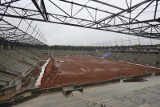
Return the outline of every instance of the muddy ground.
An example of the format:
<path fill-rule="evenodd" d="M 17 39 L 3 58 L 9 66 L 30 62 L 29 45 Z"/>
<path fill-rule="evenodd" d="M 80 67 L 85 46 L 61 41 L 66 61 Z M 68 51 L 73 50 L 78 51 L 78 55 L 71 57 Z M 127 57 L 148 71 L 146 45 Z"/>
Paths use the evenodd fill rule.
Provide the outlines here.
<path fill-rule="evenodd" d="M 160 72 L 160 69 L 156 69 L 156 68 L 140 66 L 123 62 L 111 61 L 106 60 L 89 56 L 63 56 L 59 57 L 56 57 L 49 62 L 45 70 L 45 72 L 41 82 L 41 88 L 45 88 L 52 87 L 65 84 L 76 83 L 82 83 L 99 81 L 104 80 L 112 79 L 117 77 L 126 76 L 124 77 L 135 75 L 143 74 L 149 72 Z"/>

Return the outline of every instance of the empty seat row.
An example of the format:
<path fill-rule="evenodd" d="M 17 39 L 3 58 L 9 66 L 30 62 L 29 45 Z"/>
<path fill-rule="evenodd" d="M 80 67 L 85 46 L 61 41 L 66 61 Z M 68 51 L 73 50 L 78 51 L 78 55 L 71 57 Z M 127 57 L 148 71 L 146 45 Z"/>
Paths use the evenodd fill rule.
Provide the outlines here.
<path fill-rule="evenodd" d="M 14 58 L 16 60 L 21 61 L 25 63 L 25 62 L 33 65 L 38 61 L 34 59 L 32 59 L 32 58 L 27 56 L 23 54 L 18 52 L 19 51 L 10 50 L 6 50 L 8 51 L 3 51 L 3 54 L 10 57 Z"/>
<path fill-rule="evenodd" d="M 6 68 L 8 68 L 12 70 L 13 71 L 21 72 L 21 73 L 25 71 L 26 71 L 32 67 L 31 65 L 25 64 L 21 62 L 17 61 L 16 60 L 6 56 L 2 54 L 0 54 L 0 60 L 1 58 L 0 63 L 0 65 L 2 65 Z"/>
<path fill-rule="evenodd" d="M 29 58 L 33 58 L 32 59 L 37 61 L 41 60 L 42 57 L 39 57 L 39 55 L 35 55 L 32 51 L 26 50 L 28 51 L 24 50 L 19 50 L 17 51 L 24 55 L 28 56 Z"/>
<path fill-rule="evenodd" d="M 16 77 L 9 75 L 5 75 L 7 74 L 0 73 L 0 80 L 3 81 L 9 82 L 10 81 L 14 79 L 15 77 L 16 79 Z"/>

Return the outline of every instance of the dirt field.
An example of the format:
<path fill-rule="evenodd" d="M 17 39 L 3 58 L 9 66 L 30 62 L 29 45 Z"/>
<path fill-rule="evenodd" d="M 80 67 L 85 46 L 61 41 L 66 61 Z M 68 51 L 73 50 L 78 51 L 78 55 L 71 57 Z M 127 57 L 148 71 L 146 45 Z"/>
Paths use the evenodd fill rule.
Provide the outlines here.
<path fill-rule="evenodd" d="M 131 64 L 113 61 L 109 61 L 102 59 L 93 57 L 85 56 L 64 56 L 62 57 L 55 57 L 55 60 L 52 59 L 48 64 L 45 70 L 45 72 L 41 82 L 41 88 L 53 87 L 56 86 L 64 84 L 75 83 L 80 83 L 93 82 L 102 80 L 106 80 L 111 79 L 116 77 L 127 76 L 143 74 L 147 72 L 160 72 L 160 69 L 153 68 L 149 67 L 145 67 Z"/>

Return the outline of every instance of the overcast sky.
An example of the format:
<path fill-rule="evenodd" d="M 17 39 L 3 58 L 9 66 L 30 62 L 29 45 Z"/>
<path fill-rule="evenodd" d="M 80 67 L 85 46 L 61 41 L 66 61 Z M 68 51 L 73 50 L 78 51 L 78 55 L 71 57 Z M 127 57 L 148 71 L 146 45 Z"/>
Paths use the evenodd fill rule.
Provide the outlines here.
<path fill-rule="evenodd" d="M 47 24 L 42 24 L 44 25 L 40 27 L 43 29 L 43 32 L 46 32 L 45 37 L 47 38 L 49 46 L 50 45 L 85 45 L 89 46 L 92 45 L 97 46 L 116 45 L 116 41 L 118 45 L 128 45 L 130 44 L 129 40 L 130 38 L 131 42 L 132 45 L 137 44 L 145 44 L 145 45 L 150 44 L 156 44 L 160 43 L 160 40 L 151 39 L 134 36 L 127 35 L 123 34 L 110 32 L 106 31 L 102 31 L 85 28 L 74 27 L 65 25 L 52 24 L 46 23 Z"/>
<path fill-rule="evenodd" d="M 57 24 L 40 22 L 34 22 L 33 21 L 32 26 L 38 25 L 38 29 L 40 28 L 43 33 L 43 34 L 47 40 L 47 44 L 50 45 L 72 45 L 79 46 L 77 45 L 89 46 L 93 45 L 96 46 L 117 45 L 115 44 L 122 45 L 126 45 L 133 44 L 131 45 L 138 44 L 156 44 L 160 44 L 160 42 L 159 40 L 143 38 L 139 38 L 136 36 L 132 36 L 116 33 L 105 31 L 101 31 L 85 28 L 74 27 L 65 25 L 61 25 Z M 125 0 L 100 0 L 107 3 L 111 3 L 115 5 L 119 6 L 125 9 L 128 6 L 125 4 Z M 62 14 L 59 9 L 56 8 L 51 5 L 48 0 L 44 0 L 46 4 L 47 11 L 50 13 L 55 13 Z M 28 0 L 21 0 L 17 5 L 23 7 L 24 7 L 29 4 L 31 4 L 26 8 L 31 8 L 35 9 L 32 4 L 29 3 L 32 1 Z M 110 10 L 110 8 L 108 8 L 102 5 L 96 5 L 92 3 L 88 2 L 91 3 L 86 5 L 94 6 L 95 8 L 106 9 Z M 92 18 L 87 16 L 89 15 L 87 14 L 85 9 L 85 11 L 81 13 L 76 17 L 88 17 L 88 19 Z M 73 0 L 76 2 L 84 4 L 89 0 Z M 68 8 L 65 2 L 64 4 L 61 4 L 59 5 L 66 8 L 66 11 L 70 11 L 69 5 Z M 25 29 L 27 28 L 27 24 L 25 27 L 25 24 L 21 24 L 20 27 L 21 29 Z M 18 20 L 16 19 L 10 21 L 16 25 L 18 24 Z M 99 14 L 97 18 L 101 19 L 102 18 L 106 16 L 102 14 L 101 14 Z M 59 0 L 50 0 L 52 1 L 56 3 L 56 4 L 61 3 Z M 140 0 L 132 0 L 134 2 L 131 4 L 136 4 L 136 1 L 138 2 Z M 79 8 L 74 8 L 74 12 L 75 14 L 78 9 Z M 112 10 L 112 12 L 117 12 L 117 10 Z M 33 31 L 31 30 L 27 32 L 30 33 Z M 130 42 L 129 43 L 129 38 L 132 41 Z M 129 2 L 131 0 L 126 0 Z M 157 8 L 160 9 L 160 6 Z M 68 1 L 74 1 L 72 0 L 71 0 Z M 154 9 L 149 8 L 152 10 Z"/>

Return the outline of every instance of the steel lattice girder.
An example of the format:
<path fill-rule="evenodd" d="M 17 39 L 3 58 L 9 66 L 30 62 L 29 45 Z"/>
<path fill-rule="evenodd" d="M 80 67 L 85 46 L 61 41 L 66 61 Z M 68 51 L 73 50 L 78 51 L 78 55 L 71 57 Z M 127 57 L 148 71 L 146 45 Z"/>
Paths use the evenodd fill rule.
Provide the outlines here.
<path fill-rule="evenodd" d="M 37 39 L 33 37 L 29 34 L 23 31 L 17 27 L 8 22 L 3 19 L 1 19 L 0 33 L 0 37 L 10 41 L 16 41 L 22 43 L 30 44 L 35 45 L 46 45 Z"/>
<path fill-rule="evenodd" d="M 13 41 L 21 43 L 29 44 L 34 45 L 46 45 L 40 40 L 44 40 L 42 41 L 46 42 L 46 39 L 43 37 L 42 37 L 41 33 L 43 32 L 39 33 L 39 30 L 37 33 L 36 29 L 31 26 L 32 22 L 32 20 L 30 23 L 25 20 L 26 19 L 24 19 L 26 23 L 28 23 L 28 26 L 26 30 L 22 30 L 19 28 L 20 24 L 24 24 L 22 23 L 21 23 L 23 19 L 22 19 L 19 21 L 17 22 L 19 22 L 18 25 L 15 25 L 11 23 L 4 19 L 6 18 L 2 15 L 1 17 L 0 15 L 0 38 L 4 38 L 9 41 Z M 10 4 L 12 4 L 20 0 L 3 0 L 5 1 L 1 1 L 0 4 L 4 5 L 8 5 L 7 6 L 7 8 L 1 8 L 1 12 L 5 14 L 8 13 L 8 9 L 9 9 L 8 7 L 12 5 Z M 28 29 L 29 29 L 32 28 L 32 34 L 27 33 Z M 32 35 L 35 31 L 36 33 L 35 37 L 36 36 L 38 35 L 39 39 L 36 38 Z M 15 12 L 18 14 L 16 15 L 20 15 L 18 11 L 17 13 L 16 9 Z M 24 14 L 25 16 L 25 13 Z"/>
<path fill-rule="evenodd" d="M 0 5 L 0 9 L 1 11 L 5 11 L 5 9 L 16 11 L 21 11 L 21 13 L 25 13 L 25 15 L 21 15 L 16 13 L 17 12 L 10 12 L 8 11 L 4 12 L 0 12 L 0 15 L 4 17 L 8 17 L 25 19 L 39 21 L 51 23 L 55 23 L 60 24 L 74 26 L 87 28 L 114 32 L 131 35 L 134 35 L 143 37 L 160 39 L 160 18 L 158 9 L 159 3 L 160 0 L 142 0 L 136 3 L 137 4 L 132 4 L 132 0 L 125 0 L 127 5 L 127 8 L 123 8 L 119 6 L 98 0 L 89 0 L 86 4 L 77 2 L 73 2 L 68 0 L 44 0 L 38 0 L 41 2 L 39 3 L 35 0 L 31 0 L 32 4 L 37 8 L 35 9 L 18 7 L 14 5 L 5 4 L 1 3 Z M 99 8 L 95 8 L 95 7 L 91 5 L 87 5 L 88 2 L 92 2 L 92 3 L 104 5 L 110 8 L 111 8 L 111 10 L 107 10 Z M 152 7 L 153 8 L 152 15 L 150 15 L 150 17 L 145 18 L 141 18 L 147 9 Z M 58 9 L 58 10 L 62 12 L 57 13 L 53 11 L 49 13 L 49 10 L 46 5 L 47 4 L 52 5 L 53 7 Z M 68 12 L 67 13 L 64 7 L 65 6 L 59 5 L 56 1 L 65 3 L 69 5 L 70 11 Z M 84 10 L 88 13 L 90 18 L 83 17 L 83 16 L 84 15 L 78 16 L 82 11 L 82 15 L 84 11 Z M 97 17 L 99 17 L 98 13 L 104 13 L 103 17 L 99 18 Z M 112 12 L 112 8 L 117 10 L 116 12 Z M 17 2 L 21 1 L 25 1 L 23 0 L 17 0 Z M 77 11 L 76 8 L 80 8 Z M 138 12 L 137 10 L 140 8 L 141 8 Z M 137 12 L 135 15 L 135 10 Z"/>

